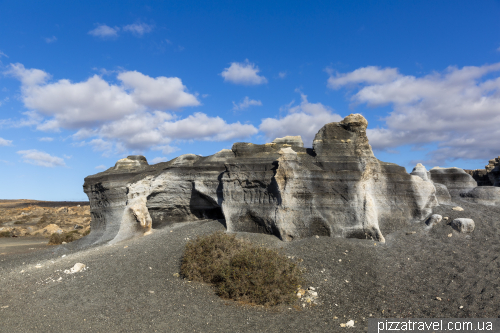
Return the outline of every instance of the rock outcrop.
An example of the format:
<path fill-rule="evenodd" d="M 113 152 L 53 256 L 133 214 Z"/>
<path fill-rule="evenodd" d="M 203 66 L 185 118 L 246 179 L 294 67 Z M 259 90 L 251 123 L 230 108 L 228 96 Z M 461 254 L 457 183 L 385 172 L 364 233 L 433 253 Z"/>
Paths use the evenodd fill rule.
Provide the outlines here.
<path fill-rule="evenodd" d="M 439 204 L 452 204 L 451 200 L 451 196 L 446 185 L 438 183 L 433 182 L 431 179 L 431 175 L 429 171 L 419 162 L 414 168 L 410 174 L 421 178 L 425 181 L 427 181 L 433 184 L 435 188 L 435 194 Z"/>
<path fill-rule="evenodd" d="M 495 186 L 500 187 L 500 156 L 498 157 L 493 159 L 489 161 L 489 164 L 485 166 L 485 169 L 487 173 L 489 179 L 492 185 Z"/>
<path fill-rule="evenodd" d="M 207 219 L 218 219 L 226 225 L 228 231 L 260 232 L 275 235 L 285 241 L 316 235 L 339 237 L 369 238 L 384 242 L 384 234 L 422 220 L 432 213 L 432 207 L 438 205 L 433 184 L 416 176 L 409 175 L 404 168 L 395 164 L 382 162 L 375 158 L 366 136 L 367 120 L 360 115 L 354 113 L 338 123 L 327 123 L 315 136 L 312 148 L 304 148 L 300 137 L 279 138 L 268 144 L 235 143 L 231 150 L 224 150 L 207 157 L 189 154 L 180 156 L 167 162 L 150 165 L 141 157 L 130 157 L 104 172 L 85 178 L 84 190 L 90 200 L 92 219 L 92 233 L 87 238 L 89 242 L 115 241 L 147 233 L 153 229 L 174 223 Z"/>
<path fill-rule="evenodd" d="M 462 169 L 454 167 L 448 168 L 433 167 L 429 172 L 431 181 L 434 183 L 442 184 L 446 186 L 451 196 L 458 196 L 462 193 L 468 192 L 477 186 L 476 181 L 467 173 Z"/>
<path fill-rule="evenodd" d="M 464 170 L 472 176 L 477 183 L 478 186 L 493 186 L 500 187 L 500 155 L 499 157 L 489 160 L 489 164 L 484 167 L 486 169 Z"/>

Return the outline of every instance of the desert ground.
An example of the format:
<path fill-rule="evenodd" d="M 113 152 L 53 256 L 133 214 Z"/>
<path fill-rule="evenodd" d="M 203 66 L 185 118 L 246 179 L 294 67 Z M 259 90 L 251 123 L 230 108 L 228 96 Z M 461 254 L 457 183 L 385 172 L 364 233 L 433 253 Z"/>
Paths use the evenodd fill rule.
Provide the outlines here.
<path fill-rule="evenodd" d="M 80 249 L 77 241 L 59 246 L 42 247 L 29 253 L 11 252 L 0 255 L 0 332 L 135 332 L 139 331 L 162 332 L 366 332 L 367 318 L 500 318 L 500 207 L 455 201 L 455 205 L 440 205 L 433 212 L 449 218 L 467 217 L 475 220 L 475 230 L 470 234 L 458 233 L 444 220 L 428 231 L 423 222 L 387 235 L 385 244 L 369 240 L 322 237 L 314 237 L 286 243 L 273 236 L 261 234 L 238 233 L 236 237 L 247 239 L 256 244 L 278 249 L 300 263 L 306 270 L 307 287 L 314 287 L 318 293 L 318 304 L 305 304 L 298 299 L 296 304 L 270 308 L 242 304 L 218 298 L 211 286 L 188 281 L 178 275 L 185 243 L 190 239 L 224 229 L 223 224 L 213 220 L 176 224 L 155 231 L 150 235 L 113 244 Z M 79 272 L 67 274 L 76 263 L 83 263 L 86 267 Z M 350 320 L 354 320 L 354 327 L 341 327 Z M 452 210 L 458 204 L 464 211 Z"/>

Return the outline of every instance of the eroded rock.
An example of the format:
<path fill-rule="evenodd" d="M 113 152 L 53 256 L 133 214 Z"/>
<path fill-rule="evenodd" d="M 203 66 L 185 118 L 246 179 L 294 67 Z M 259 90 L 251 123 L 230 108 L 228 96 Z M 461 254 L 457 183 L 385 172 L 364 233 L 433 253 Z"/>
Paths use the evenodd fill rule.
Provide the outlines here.
<path fill-rule="evenodd" d="M 454 219 L 451 223 L 451 226 L 456 230 L 462 233 L 470 233 L 474 231 L 475 225 L 474 221 L 472 219 L 468 218 L 456 218 L 458 219 Z"/>
<path fill-rule="evenodd" d="M 375 158 L 366 135 L 367 120 L 359 114 L 353 114 L 338 123 L 327 123 L 315 136 L 312 149 L 303 147 L 300 137 L 279 138 L 268 144 L 235 143 L 231 150 L 224 150 L 209 157 L 187 154 L 167 162 L 136 168 L 115 167 L 85 179 L 84 190 L 89 196 L 93 221 L 90 240 L 97 242 L 128 238 L 169 224 L 206 219 L 218 219 L 224 222 L 228 231 L 256 232 L 273 234 L 285 241 L 318 235 L 322 236 L 368 238 L 384 242 L 384 234 L 423 220 L 432 213 L 432 207 L 438 205 L 435 186 L 430 182 L 408 174 L 404 168 L 395 164 L 382 162 Z"/>

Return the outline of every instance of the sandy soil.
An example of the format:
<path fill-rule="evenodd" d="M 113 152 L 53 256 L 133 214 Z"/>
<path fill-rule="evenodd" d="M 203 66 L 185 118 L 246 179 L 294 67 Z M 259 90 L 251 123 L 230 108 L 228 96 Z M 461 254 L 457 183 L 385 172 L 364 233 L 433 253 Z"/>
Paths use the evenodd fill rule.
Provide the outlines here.
<path fill-rule="evenodd" d="M 240 305 L 217 297 L 210 286 L 187 281 L 177 276 L 186 239 L 224 229 L 217 221 L 178 224 L 174 227 L 157 230 L 151 235 L 119 243 L 77 251 L 75 243 L 53 247 L 33 253 L 0 255 L 0 332 L 139 332 L 366 332 L 367 318 L 500 318 L 500 208 L 460 202 L 463 212 L 452 211 L 452 206 L 438 206 L 434 212 L 450 218 L 467 217 L 474 219 L 477 229 L 470 235 L 460 234 L 443 221 L 428 232 L 422 223 L 386 236 L 386 244 L 365 240 L 316 237 L 285 243 L 272 236 L 241 233 L 237 235 L 268 247 L 280 247 L 285 254 L 303 259 L 308 285 L 317 288 L 321 305 L 305 308 L 300 304 L 272 309 Z M 64 274 L 76 263 L 86 264 L 87 270 L 73 274 Z M 355 328 L 341 328 L 339 324 L 355 320 Z"/>

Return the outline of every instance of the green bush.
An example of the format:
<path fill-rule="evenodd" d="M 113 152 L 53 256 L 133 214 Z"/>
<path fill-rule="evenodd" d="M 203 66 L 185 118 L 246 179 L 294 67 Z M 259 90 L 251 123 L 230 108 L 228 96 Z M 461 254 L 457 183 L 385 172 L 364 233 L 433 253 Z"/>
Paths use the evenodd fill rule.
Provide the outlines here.
<path fill-rule="evenodd" d="M 236 240 L 234 235 L 230 236 L 220 231 L 210 235 L 198 238 L 187 243 L 181 267 L 181 274 L 191 280 L 214 284 L 218 295 L 222 297 L 253 304 L 266 305 L 276 305 L 284 303 L 289 304 L 297 300 L 296 293 L 299 286 L 304 283 L 301 269 L 287 257 L 274 250 L 254 246 L 248 242 Z"/>
<path fill-rule="evenodd" d="M 49 241 L 48 245 L 58 245 L 63 243 L 61 242 L 65 242 L 68 243 L 74 241 L 82 237 L 78 232 L 77 230 L 73 231 L 67 232 L 60 233 L 62 234 L 57 233 L 53 233 L 50 238 Z"/>
<path fill-rule="evenodd" d="M 0 237 L 11 237 L 11 232 L 9 231 L 2 231 L 4 232 L 0 232 Z"/>

